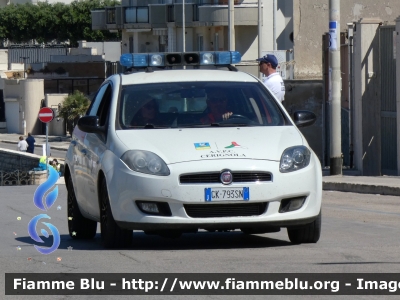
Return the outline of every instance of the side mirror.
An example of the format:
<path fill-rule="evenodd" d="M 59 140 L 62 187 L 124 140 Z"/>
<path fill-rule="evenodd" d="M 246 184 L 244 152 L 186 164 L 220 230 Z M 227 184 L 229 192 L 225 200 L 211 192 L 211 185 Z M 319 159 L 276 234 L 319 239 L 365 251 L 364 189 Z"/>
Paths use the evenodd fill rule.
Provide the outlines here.
<path fill-rule="evenodd" d="M 97 116 L 83 116 L 83 117 L 79 119 L 77 125 L 80 130 L 84 132 L 91 133 L 105 133 L 105 129 L 104 126 L 100 126 L 99 123 L 99 117 Z"/>
<path fill-rule="evenodd" d="M 317 118 L 315 114 L 313 112 L 309 111 L 296 111 L 294 114 L 293 118 L 294 122 L 297 127 L 304 127 L 309 126 L 314 124 Z"/>

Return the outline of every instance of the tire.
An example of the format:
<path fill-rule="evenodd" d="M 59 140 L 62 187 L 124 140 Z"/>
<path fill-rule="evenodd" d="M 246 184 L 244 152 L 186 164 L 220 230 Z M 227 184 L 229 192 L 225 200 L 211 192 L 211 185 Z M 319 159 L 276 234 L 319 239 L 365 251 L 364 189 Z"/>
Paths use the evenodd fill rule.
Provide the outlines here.
<path fill-rule="evenodd" d="M 301 227 L 297 228 L 289 229 L 290 228 L 287 229 L 289 240 L 293 243 L 297 244 L 304 243 L 317 243 L 320 237 L 321 229 L 321 212 L 320 212 L 316 219 L 311 223 Z"/>
<path fill-rule="evenodd" d="M 100 222 L 101 228 L 101 234 L 102 242 L 105 248 L 116 248 L 127 247 L 132 244 L 133 234 L 133 230 L 128 230 L 122 229 L 118 226 L 113 217 L 110 205 L 109 200 L 108 192 L 105 177 L 101 184 L 101 200 L 100 198 L 101 218 Z"/>
<path fill-rule="evenodd" d="M 86 218 L 81 214 L 75 195 L 72 180 L 70 175 L 67 180 L 67 193 L 68 191 L 67 202 L 68 225 L 69 235 L 74 239 L 92 239 L 96 235 L 97 227 L 97 222 Z"/>

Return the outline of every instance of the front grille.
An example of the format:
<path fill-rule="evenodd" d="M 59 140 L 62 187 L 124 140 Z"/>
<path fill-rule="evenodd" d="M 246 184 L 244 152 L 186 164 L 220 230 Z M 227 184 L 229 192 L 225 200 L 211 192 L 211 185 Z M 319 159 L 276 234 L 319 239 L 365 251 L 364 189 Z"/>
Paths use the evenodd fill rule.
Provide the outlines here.
<path fill-rule="evenodd" d="M 185 204 L 184 207 L 188 216 L 194 218 L 208 218 L 231 217 L 237 217 L 258 216 L 262 214 L 266 211 L 268 205 L 267 201 L 263 203 L 229 204 Z"/>
<path fill-rule="evenodd" d="M 204 173 L 186 174 L 180 176 L 180 183 L 183 184 L 207 183 L 221 183 L 220 178 L 220 172 L 213 172 L 209 173 Z M 272 176 L 271 173 L 265 172 L 232 172 L 233 178 L 233 183 L 254 182 L 267 182 L 272 180 Z"/>

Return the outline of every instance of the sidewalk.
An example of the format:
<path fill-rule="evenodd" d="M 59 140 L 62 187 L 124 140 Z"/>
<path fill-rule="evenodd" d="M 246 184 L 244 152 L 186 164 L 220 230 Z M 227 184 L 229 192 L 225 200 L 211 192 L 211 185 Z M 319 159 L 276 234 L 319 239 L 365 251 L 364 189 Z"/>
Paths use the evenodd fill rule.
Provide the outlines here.
<path fill-rule="evenodd" d="M 59 150 L 63 151 L 67 151 L 69 145 L 71 140 L 71 136 L 48 136 L 48 140 L 51 149 Z M 21 134 L 16 134 L 0 133 L 0 142 L 13 144 L 17 144 L 18 142 L 19 136 L 21 136 Z M 42 147 L 42 145 L 46 143 L 46 136 L 44 135 L 33 135 L 35 139 L 35 147 Z"/>
<path fill-rule="evenodd" d="M 337 191 L 358 193 L 371 194 L 389 195 L 396 196 L 400 196 L 400 177 L 392 176 L 378 176 L 374 177 L 370 176 L 357 176 L 337 175 L 335 176 L 323 176 L 323 190 Z"/>
<path fill-rule="evenodd" d="M 327 190 L 347 192 L 371 194 L 375 194 L 400 196 L 400 177 L 392 176 L 378 176 L 374 177 L 364 176 L 358 176 L 358 172 L 354 170 L 343 170 L 343 176 L 329 176 L 329 170 L 323 170 L 323 190 Z M 69 145 L 71 140 L 70 136 L 49 136 L 48 139 L 50 144 L 50 148 L 63 151 L 67 151 Z M 11 143 L 16 144 L 20 135 L 18 134 L 0 134 L 0 141 L 6 143 Z M 36 145 L 41 147 L 45 143 L 46 135 L 35 135 Z"/>

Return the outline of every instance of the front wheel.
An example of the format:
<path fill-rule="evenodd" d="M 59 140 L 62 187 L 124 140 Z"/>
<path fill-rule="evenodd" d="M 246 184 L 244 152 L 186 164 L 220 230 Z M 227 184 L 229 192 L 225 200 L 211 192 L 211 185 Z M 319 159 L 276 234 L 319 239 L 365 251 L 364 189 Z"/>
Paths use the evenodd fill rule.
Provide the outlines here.
<path fill-rule="evenodd" d="M 131 245 L 133 237 L 133 230 L 128 230 L 122 229 L 118 226 L 113 217 L 110 205 L 107 187 L 105 178 L 103 178 L 101 189 L 101 219 L 100 223 L 101 227 L 101 236 L 103 244 L 105 248 L 112 248 L 127 247 Z"/>
<path fill-rule="evenodd" d="M 67 194 L 68 192 L 67 201 L 68 225 L 69 232 L 70 236 L 74 239 L 89 239 L 93 238 L 96 234 L 97 228 L 97 222 L 86 218 L 81 214 L 74 191 L 74 189 L 71 176 L 69 176 L 67 180 Z"/>
<path fill-rule="evenodd" d="M 301 227 L 297 228 L 289 229 L 290 228 L 287 229 L 289 240 L 293 243 L 297 244 L 304 243 L 317 243 L 320 237 L 321 229 L 321 212 L 320 212 L 316 219 L 311 223 Z"/>

